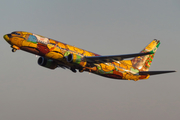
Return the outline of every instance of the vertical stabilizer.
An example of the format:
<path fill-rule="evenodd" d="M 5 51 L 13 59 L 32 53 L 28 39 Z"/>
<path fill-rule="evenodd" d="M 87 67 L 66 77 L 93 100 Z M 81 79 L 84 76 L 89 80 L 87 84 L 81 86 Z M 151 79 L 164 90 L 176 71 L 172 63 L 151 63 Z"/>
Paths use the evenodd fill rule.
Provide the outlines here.
<path fill-rule="evenodd" d="M 149 52 L 153 54 L 148 55 L 135 57 L 135 58 L 131 60 L 132 62 L 133 67 L 139 70 L 140 71 L 148 71 L 149 69 L 155 54 L 158 47 L 159 47 L 160 43 L 160 41 L 155 39 L 151 42 L 151 43 L 146 46 L 140 53 L 145 53 Z"/>

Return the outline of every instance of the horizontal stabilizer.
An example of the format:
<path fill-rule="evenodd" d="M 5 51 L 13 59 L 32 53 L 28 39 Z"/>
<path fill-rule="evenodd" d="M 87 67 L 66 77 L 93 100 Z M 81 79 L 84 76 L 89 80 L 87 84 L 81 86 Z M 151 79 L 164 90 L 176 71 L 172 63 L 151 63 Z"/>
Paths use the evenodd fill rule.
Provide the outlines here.
<path fill-rule="evenodd" d="M 175 72 L 177 71 L 142 71 L 138 73 L 140 74 L 138 75 L 154 75 L 168 73 Z"/>

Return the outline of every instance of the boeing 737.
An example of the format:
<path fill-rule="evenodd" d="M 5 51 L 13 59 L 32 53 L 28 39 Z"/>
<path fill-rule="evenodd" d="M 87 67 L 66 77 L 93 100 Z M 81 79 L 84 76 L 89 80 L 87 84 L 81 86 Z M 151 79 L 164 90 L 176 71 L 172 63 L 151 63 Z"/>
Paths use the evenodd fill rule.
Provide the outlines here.
<path fill-rule="evenodd" d="M 12 52 L 15 52 L 17 50 L 21 50 L 32 53 L 39 56 L 38 63 L 39 65 L 50 69 L 54 69 L 60 67 L 65 69 L 69 69 L 73 72 L 79 71 L 80 72 L 86 71 L 102 76 L 110 78 L 128 80 L 132 80 L 136 81 L 142 79 L 147 79 L 152 75 L 174 72 L 176 71 L 149 71 L 150 66 L 158 47 L 159 47 L 160 43 L 160 41 L 155 39 L 149 44 L 139 53 L 130 54 L 116 55 L 112 55 L 102 56 L 98 54 L 84 50 L 52 39 L 39 35 L 27 32 L 21 31 L 16 31 L 9 34 L 4 35 L 4 39 L 10 44 L 12 48 Z M 127 60 L 124 60 L 128 58 L 131 58 Z"/>

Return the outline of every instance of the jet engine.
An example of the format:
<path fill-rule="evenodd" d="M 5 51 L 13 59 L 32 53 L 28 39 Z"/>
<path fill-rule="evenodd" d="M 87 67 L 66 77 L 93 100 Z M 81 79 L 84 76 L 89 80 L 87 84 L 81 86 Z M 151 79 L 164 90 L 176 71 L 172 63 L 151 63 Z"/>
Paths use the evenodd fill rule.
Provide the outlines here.
<path fill-rule="evenodd" d="M 50 69 L 54 69 L 58 67 L 58 65 L 54 60 L 45 58 L 46 57 L 39 57 L 38 62 L 39 65 Z"/>
<path fill-rule="evenodd" d="M 85 67 L 87 62 L 85 61 L 86 60 L 79 55 L 77 54 L 70 54 L 67 56 L 66 57 L 67 62 L 72 63 L 79 65 L 83 67 Z"/>

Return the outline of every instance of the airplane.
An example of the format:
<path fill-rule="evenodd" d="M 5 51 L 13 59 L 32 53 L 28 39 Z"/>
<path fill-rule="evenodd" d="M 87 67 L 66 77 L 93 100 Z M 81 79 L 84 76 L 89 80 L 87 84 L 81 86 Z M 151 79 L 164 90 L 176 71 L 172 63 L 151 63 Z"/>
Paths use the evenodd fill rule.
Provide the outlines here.
<path fill-rule="evenodd" d="M 149 44 L 139 53 L 128 54 L 118 55 L 112 55 L 102 56 L 98 54 L 91 52 L 85 50 L 65 43 L 61 42 L 36 34 L 30 33 L 31 32 L 19 31 L 15 31 L 9 34 L 6 34 L 3 36 L 6 41 L 10 44 L 12 48 L 12 52 L 15 52 L 17 50 L 21 50 L 32 53 L 39 56 L 38 63 L 39 65 L 52 70 L 56 68 L 60 67 L 64 69 L 69 69 L 73 72 L 76 72 L 78 69 L 80 73 L 81 72 L 85 71 L 93 73 L 101 76 L 115 79 L 130 80 L 139 81 L 137 80 L 147 79 L 151 76 L 149 75 L 154 75 L 166 73 L 177 72 L 172 70 L 170 71 L 149 71 L 152 61 L 157 50 L 160 44 L 160 40 L 155 39 Z M 129 59 L 127 60 L 124 59 Z"/>

